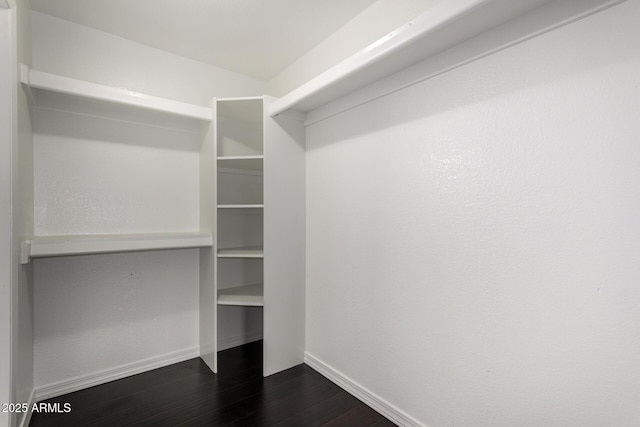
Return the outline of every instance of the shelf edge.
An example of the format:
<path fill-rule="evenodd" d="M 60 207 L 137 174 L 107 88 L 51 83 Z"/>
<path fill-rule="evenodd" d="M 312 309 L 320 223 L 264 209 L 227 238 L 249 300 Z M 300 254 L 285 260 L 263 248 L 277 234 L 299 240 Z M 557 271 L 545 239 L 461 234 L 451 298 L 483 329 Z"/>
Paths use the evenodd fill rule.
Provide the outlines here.
<path fill-rule="evenodd" d="M 145 94 L 71 78 L 36 70 L 30 69 L 25 65 L 21 63 L 20 77 L 21 83 L 31 90 L 36 89 L 110 103 L 129 106 L 151 111 L 155 111 L 203 121 L 210 121 L 214 118 L 211 109 L 201 106 Z"/>
<path fill-rule="evenodd" d="M 264 155 L 249 155 L 245 156 L 218 156 L 216 159 L 220 161 L 224 161 L 245 160 L 264 160 Z"/>
<path fill-rule="evenodd" d="M 433 10 L 427 11 L 359 51 L 293 90 L 279 99 L 273 102 L 268 112 L 272 117 L 280 114 L 290 109 L 294 109 L 297 104 L 310 98 L 331 86 L 369 67 L 378 61 L 438 28 L 442 27 L 481 5 L 488 3 L 488 0 L 457 0 L 446 5 L 441 12 L 440 17 L 433 17 Z"/>
<path fill-rule="evenodd" d="M 311 113 L 352 93 L 361 90 L 419 63 L 425 63 L 434 57 L 516 20 L 525 21 L 529 34 L 522 34 L 510 29 L 517 36 L 514 40 L 501 41 L 502 48 L 535 36 L 628 0 L 585 0 L 578 2 L 571 0 L 523 0 L 519 2 L 508 0 L 453 0 L 438 3 L 412 20 L 292 90 L 271 104 L 268 112 L 272 117 L 291 111 Z M 458 62 L 463 64 L 470 60 L 477 59 L 478 55 L 468 58 L 459 58 Z M 529 14 L 535 17 L 526 23 Z M 310 123 L 308 116 L 305 125 Z"/>
<path fill-rule="evenodd" d="M 218 209 L 262 209 L 264 208 L 264 204 L 222 204 L 217 206 Z"/>
<path fill-rule="evenodd" d="M 258 303 L 254 303 L 244 302 L 240 303 L 228 302 L 222 302 L 218 301 L 217 305 L 222 306 L 230 306 L 251 307 L 262 307 L 264 306 L 264 302 Z"/>
<path fill-rule="evenodd" d="M 218 254 L 218 258 L 245 258 L 260 259 L 265 258 L 263 254 L 258 255 L 248 254 Z"/>
<path fill-rule="evenodd" d="M 28 251 L 28 258 L 32 258 L 97 254 L 174 249 L 200 248 L 213 246 L 213 238 L 211 234 L 205 233 L 151 233 L 149 234 L 115 235 L 95 235 L 35 236 L 31 239 L 23 242 L 23 252 Z"/>
<path fill-rule="evenodd" d="M 263 247 L 253 247 L 245 247 L 225 248 L 219 249 L 216 254 L 218 258 L 264 258 L 264 251 Z M 233 252 L 226 252 L 228 251 L 235 251 Z M 244 251 L 250 251 L 248 252 L 242 252 Z"/>

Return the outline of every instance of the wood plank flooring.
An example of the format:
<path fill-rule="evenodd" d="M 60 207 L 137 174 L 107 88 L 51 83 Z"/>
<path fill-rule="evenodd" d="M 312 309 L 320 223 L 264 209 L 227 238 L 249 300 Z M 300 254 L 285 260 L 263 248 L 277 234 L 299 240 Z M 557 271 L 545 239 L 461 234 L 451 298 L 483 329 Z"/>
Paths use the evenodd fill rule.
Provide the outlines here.
<path fill-rule="evenodd" d="M 179 426 L 327 426 L 374 427 L 394 426 L 391 422 L 306 365 L 300 365 L 266 378 L 262 378 L 262 341 L 219 352 L 219 374 L 213 374 L 199 358 L 190 360 L 47 400 L 51 404 L 59 403 L 62 409 L 65 403 L 71 404 L 71 413 L 33 413 L 30 427 L 55 426 Z"/>

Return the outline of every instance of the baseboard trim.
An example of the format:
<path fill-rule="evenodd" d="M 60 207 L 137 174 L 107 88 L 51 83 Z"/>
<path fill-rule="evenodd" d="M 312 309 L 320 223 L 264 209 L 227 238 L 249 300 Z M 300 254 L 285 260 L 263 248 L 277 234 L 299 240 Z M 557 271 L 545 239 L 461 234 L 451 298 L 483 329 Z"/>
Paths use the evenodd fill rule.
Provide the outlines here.
<path fill-rule="evenodd" d="M 218 340 L 218 344 L 217 348 L 219 352 L 220 351 L 228 349 L 259 340 L 263 339 L 263 335 L 262 331 L 257 332 L 240 335 Z"/>
<path fill-rule="evenodd" d="M 32 416 L 32 411 L 33 405 L 35 402 L 35 389 L 32 389 L 28 401 L 28 406 L 29 410 L 23 413 L 21 418 L 22 419 L 18 421 L 17 426 L 20 427 L 28 427 Z"/>
<path fill-rule="evenodd" d="M 198 357 L 200 354 L 198 346 L 186 349 L 168 353 L 108 369 L 91 374 L 86 375 L 41 386 L 35 388 L 35 402 L 62 395 L 101 384 L 172 364 Z"/>
<path fill-rule="evenodd" d="M 177 351 L 108 369 L 94 373 L 36 387 L 32 394 L 30 404 L 47 399 L 105 383 L 172 364 L 201 356 L 199 347 L 193 347 L 188 349 Z M 264 335 L 260 332 L 234 336 L 218 341 L 218 351 L 231 348 L 262 339 Z M 22 422 L 25 426 L 29 424 Z"/>
<path fill-rule="evenodd" d="M 305 363 L 336 384 L 393 422 L 401 426 L 414 427 L 425 427 L 424 425 L 395 406 L 381 398 L 353 380 L 309 353 L 305 352 L 304 359 Z"/>

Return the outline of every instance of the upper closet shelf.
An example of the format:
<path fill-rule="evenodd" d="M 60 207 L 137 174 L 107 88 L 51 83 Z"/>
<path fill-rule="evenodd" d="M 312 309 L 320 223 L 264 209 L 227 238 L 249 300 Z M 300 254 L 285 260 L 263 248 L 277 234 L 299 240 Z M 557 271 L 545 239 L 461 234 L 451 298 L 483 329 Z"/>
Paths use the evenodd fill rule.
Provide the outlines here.
<path fill-rule="evenodd" d="M 120 88 L 111 87 L 30 69 L 26 65 L 21 65 L 21 82 L 31 92 L 32 100 L 36 106 L 93 115 L 111 117 L 133 121 L 149 122 L 163 126 L 180 127 L 186 125 L 192 125 L 202 122 L 211 121 L 213 117 L 211 108 L 181 102 L 134 92 Z"/>
<path fill-rule="evenodd" d="M 27 264 L 30 258 L 77 255 L 155 250 L 211 247 L 213 243 L 212 235 L 207 233 L 191 232 L 171 233 L 123 234 L 99 235 L 71 235 L 49 236 L 36 236 L 24 242 L 22 249 L 22 263 Z"/>
<path fill-rule="evenodd" d="M 506 38 L 501 38 L 499 44 L 487 48 L 493 51 L 512 43 L 551 29 L 618 3 L 623 0 L 467 0 L 449 0 L 439 2 L 414 19 L 295 89 L 271 104 L 269 113 L 272 117 L 288 110 L 308 112 L 419 62 L 429 59 L 439 53 L 526 14 L 528 19 L 504 31 Z M 459 65 L 480 56 L 470 48 L 459 60 Z"/>

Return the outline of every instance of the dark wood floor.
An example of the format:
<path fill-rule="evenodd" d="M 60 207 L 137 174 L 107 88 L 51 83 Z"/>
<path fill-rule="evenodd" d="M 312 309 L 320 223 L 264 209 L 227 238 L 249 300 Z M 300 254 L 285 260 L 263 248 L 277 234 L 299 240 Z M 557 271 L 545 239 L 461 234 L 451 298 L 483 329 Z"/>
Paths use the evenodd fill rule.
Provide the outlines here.
<path fill-rule="evenodd" d="M 47 403 L 71 404 L 71 412 L 63 414 L 33 413 L 30 427 L 48 426 L 300 426 L 374 426 L 378 427 L 395 425 L 306 365 L 300 365 L 266 378 L 262 378 L 262 341 L 219 352 L 219 374 L 213 374 L 200 359 L 194 359 L 51 399 Z"/>

